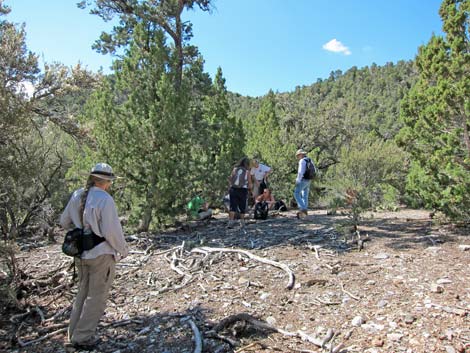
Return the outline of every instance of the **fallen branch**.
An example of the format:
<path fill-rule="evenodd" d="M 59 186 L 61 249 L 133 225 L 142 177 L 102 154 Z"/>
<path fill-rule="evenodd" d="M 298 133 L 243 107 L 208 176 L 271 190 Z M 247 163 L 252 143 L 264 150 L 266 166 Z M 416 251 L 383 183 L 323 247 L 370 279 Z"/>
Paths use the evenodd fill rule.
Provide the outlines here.
<path fill-rule="evenodd" d="M 140 319 L 136 318 L 134 319 L 127 319 L 111 322 L 104 323 L 100 323 L 100 326 L 103 327 L 110 327 L 108 326 L 116 327 L 125 326 L 131 324 L 139 324 L 139 325 L 143 324 L 144 321 Z"/>
<path fill-rule="evenodd" d="M 10 317 L 10 322 L 15 323 L 15 322 L 20 320 L 29 315 L 30 315 L 31 311 L 29 307 L 27 310 L 27 312 L 19 314 L 14 315 Z"/>
<path fill-rule="evenodd" d="M 70 285 L 70 283 L 63 283 L 53 288 L 48 289 L 38 294 L 41 296 L 43 296 L 48 293 L 53 292 L 57 292 L 62 289 L 68 289 L 68 288 Z"/>
<path fill-rule="evenodd" d="M 41 324 L 45 321 L 45 317 L 43 313 L 38 306 L 37 306 L 33 309 L 37 312 L 41 319 Z"/>
<path fill-rule="evenodd" d="M 319 260 L 320 260 L 319 250 L 317 249 L 321 248 L 320 246 L 316 245 L 314 245 L 313 248 L 314 252 L 315 250 L 315 255 L 318 261 Z"/>
<path fill-rule="evenodd" d="M 70 305 L 58 311 L 51 317 L 45 320 L 45 322 L 48 322 L 53 321 L 62 315 L 63 315 L 72 309 L 72 305 Z"/>
<path fill-rule="evenodd" d="M 352 298 L 356 300 L 360 301 L 360 298 L 359 298 L 348 291 L 347 292 L 344 288 L 344 286 L 341 282 L 340 286 L 341 284 L 341 289 L 344 293 L 348 295 Z"/>
<path fill-rule="evenodd" d="M 16 336 L 17 338 L 18 344 L 22 347 L 24 347 L 35 344 L 42 341 L 61 333 L 65 332 L 69 329 L 66 327 L 67 328 L 62 328 L 60 329 L 47 334 L 39 338 L 33 340 L 27 341 L 26 342 L 21 340 L 20 335 L 20 331 L 23 325 L 23 323 L 22 323 L 19 328 Z"/>
<path fill-rule="evenodd" d="M 188 317 L 189 318 L 184 318 L 179 321 L 183 322 L 187 322 L 190 326 L 192 330 L 194 335 L 195 347 L 193 353 L 201 353 L 202 351 L 202 340 L 200 332 L 196 324 Z"/>
<path fill-rule="evenodd" d="M 204 254 L 214 252 L 222 252 L 237 253 L 242 254 L 256 261 L 276 267 L 282 269 L 288 274 L 289 280 L 286 288 L 290 290 L 294 287 L 295 279 L 294 273 L 292 271 L 287 265 L 274 261 L 264 258 L 260 257 L 249 252 L 244 250 L 238 249 L 220 248 L 203 247 L 199 248 L 193 248 L 190 252 L 196 252 Z"/>
<path fill-rule="evenodd" d="M 318 297 L 314 298 L 314 300 L 315 300 L 322 304 L 330 306 L 328 305 L 339 305 L 342 303 L 340 302 L 333 302 L 324 300 Z"/>
<path fill-rule="evenodd" d="M 181 275 L 186 276 L 186 273 L 179 269 L 177 266 L 179 262 L 179 260 L 176 255 L 176 251 L 172 253 L 172 257 L 170 265 L 171 269 L 175 271 L 176 272 Z"/>
<path fill-rule="evenodd" d="M 249 344 L 234 351 L 234 353 L 240 353 L 245 351 L 249 349 L 254 347 L 259 346 L 263 349 L 269 348 L 268 347 L 260 342 L 253 342 Z"/>
<path fill-rule="evenodd" d="M 219 334 L 214 331 L 209 331 L 203 334 L 207 338 L 218 339 L 228 344 L 232 347 L 236 347 L 238 345 L 237 341 L 229 337 L 222 335 Z"/>

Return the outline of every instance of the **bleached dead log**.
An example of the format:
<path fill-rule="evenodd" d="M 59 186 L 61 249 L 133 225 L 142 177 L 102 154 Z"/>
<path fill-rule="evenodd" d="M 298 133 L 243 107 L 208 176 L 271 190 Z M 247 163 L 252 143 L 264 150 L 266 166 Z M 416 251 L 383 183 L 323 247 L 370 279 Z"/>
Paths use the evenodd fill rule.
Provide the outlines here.
<path fill-rule="evenodd" d="M 249 258 L 259 262 L 273 266 L 279 268 L 283 270 L 287 273 L 289 278 L 288 283 L 286 288 L 291 290 L 294 286 L 295 282 L 295 276 L 291 269 L 287 265 L 271 260 L 255 255 L 247 251 L 241 249 L 219 248 L 203 247 L 198 248 L 193 248 L 190 252 L 208 253 L 215 252 L 223 252 L 243 254 Z"/>

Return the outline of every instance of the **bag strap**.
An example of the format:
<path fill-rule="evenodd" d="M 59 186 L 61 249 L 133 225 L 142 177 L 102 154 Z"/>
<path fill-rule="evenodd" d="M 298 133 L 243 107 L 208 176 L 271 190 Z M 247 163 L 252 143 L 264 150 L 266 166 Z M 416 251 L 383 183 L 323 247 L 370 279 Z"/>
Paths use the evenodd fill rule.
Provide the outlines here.
<path fill-rule="evenodd" d="M 80 212 L 80 219 L 83 229 L 84 231 L 86 227 L 85 222 L 85 217 L 84 217 L 88 195 L 89 189 L 86 196 L 86 197 L 83 203 L 83 210 L 84 211 Z M 91 185 L 90 188 L 92 187 Z M 85 193 L 85 190 L 84 191 Z"/>

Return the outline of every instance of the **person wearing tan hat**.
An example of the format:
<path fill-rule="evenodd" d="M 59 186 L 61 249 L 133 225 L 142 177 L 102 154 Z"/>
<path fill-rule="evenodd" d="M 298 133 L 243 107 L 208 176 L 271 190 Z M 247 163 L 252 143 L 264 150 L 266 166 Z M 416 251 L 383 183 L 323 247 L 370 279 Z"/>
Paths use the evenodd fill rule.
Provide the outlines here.
<path fill-rule="evenodd" d="M 296 217 L 300 218 L 308 215 L 308 200 L 310 185 L 311 180 L 304 178 L 307 167 L 307 153 L 303 149 L 299 149 L 296 153 L 296 157 L 298 160 L 298 171 L 295 183 L 294 196 L 299 210 Z"/>
<path fill-rule="evenodd" d="M 60 223 L 65 230 L 80 228 L 84 229 L 84 233 L 93 233 L 93 237 L 97 239 L 92 249 L 83 252 L 80 258 L 75 258 L 75 263 L 78 269 L 79 281 L 79 286 L 72 310 L 68 330 L 69 345 L 79 349 L 93 349 L 100 341 L 94 336 L 99 321 L 105 310 L 108 293 L 114 279 L 116 262 L 128 255 L 128 249 L 113 198 L 107 192 L 116 177 L 113 172 L 111 166 L 105 163 L 98 163 L 92 168 L 85 187 L 77 190 L 73 193 L 64 211 L 61 216 Z"/>

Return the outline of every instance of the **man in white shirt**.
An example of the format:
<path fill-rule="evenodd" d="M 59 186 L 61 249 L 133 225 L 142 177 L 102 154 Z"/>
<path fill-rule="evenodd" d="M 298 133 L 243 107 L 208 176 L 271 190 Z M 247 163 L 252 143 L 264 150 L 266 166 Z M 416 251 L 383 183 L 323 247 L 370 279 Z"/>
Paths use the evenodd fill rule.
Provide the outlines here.
<path fill-rule="evenodd" d="M 261 194 L 263 190 L 267 185 L 267 180 L 268 176 L 272 173 L 272 168 L 266 165 L 262 164 L 255 158 L 253 161 L 253 166 L 250 171 L 250 175 L 252 176 L 253 182 L 253 187 L 252 191 L 254 200 Z M 260 187 L 264 185 L 264 188 Z"/>
<path fill-rule="evenodd" d="M 309 191 L 311 180 L 304 177 L 305 175 L 307 164 L 306 158 L 307 154 L 303 149 L 299 149 L 296 153 L 296 157 L 298 160 L 298 171 L 295 183 L 294 196 L 299 209 L 297 216 L 298 218 L 302 218 L 308 215 L 308 201 Z"/>

